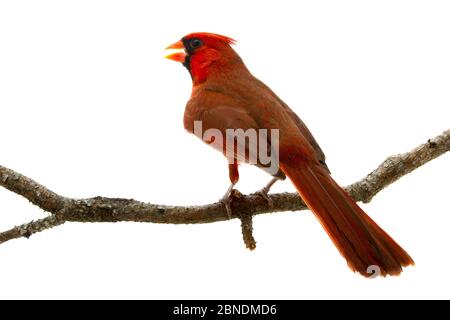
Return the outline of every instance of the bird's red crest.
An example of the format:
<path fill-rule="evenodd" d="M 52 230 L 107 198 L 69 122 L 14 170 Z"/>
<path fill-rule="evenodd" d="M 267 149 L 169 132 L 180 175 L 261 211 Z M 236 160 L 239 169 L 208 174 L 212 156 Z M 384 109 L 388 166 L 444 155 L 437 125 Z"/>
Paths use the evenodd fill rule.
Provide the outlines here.
<path fill-rule="evenodd" d="M 216 41 L 228 44 L 228 45 L 232 45 L 237 44 L 235 40 L 229 37 L 217 34 L 204 32 L 198 32 L 196 33 L 192 33 L 183 37 L 186 39 L 197 38 L 208 41 Z"/>

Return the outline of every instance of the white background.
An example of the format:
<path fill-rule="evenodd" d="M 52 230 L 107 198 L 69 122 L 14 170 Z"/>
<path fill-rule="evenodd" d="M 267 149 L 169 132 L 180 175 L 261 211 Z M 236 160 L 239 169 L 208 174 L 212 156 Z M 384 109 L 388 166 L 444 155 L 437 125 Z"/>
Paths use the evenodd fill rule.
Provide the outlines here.
<path fill-rule="evenodd" d="M 388 156 L 411 149 L 450 127 L 450 6 L 448 1 L 225 1 L 88 1 L 1 1 L 0 10 L 0 164 L 27 175 L 62 195 L 73 197 L 109 196 L 131 198 L 154 203 L 181 205 L 204 204 L 218 200 L 229 185 L 226 163 L 222 156 L 183 131 L 182 121 L 184 106 L 190 95 L 190 77 L 182 65 L 163 59 L 163 48 L 192 31 L 218 32 L 239 40 L 236 48 L 251 71 L 280 95 L 306 122 L 327 154 L 327 160 L 336 180 L 345 185 L 363 177 Z M 449 231 L 449 155 L 445 155 L 400 180 L 362 207 L 414 257 L 417 267 L 409 268 L 398 278 L 368 280 L 350 272 L 324 231 L 309 211 L 258 216 L 254 223 L 258 248 L 252 253 L 243 247 L 238 220 L 206 225 L 165 225 L 130 223 L 106 224 L 69 223 L 26 239 L 10 241 L 0 246 L 0 298 L 393 298 L 449 298 L 450 272 Z M 0 227 L 4 230 L 29 220 L 46 215 L 19 196 L 0 189 Z M 238 189 L 243 192 L 256 191 L 270 178 L 258 169 L 242 166 Z M 288 180 L 275 186 L 274 191 L 294 190 Z"/>

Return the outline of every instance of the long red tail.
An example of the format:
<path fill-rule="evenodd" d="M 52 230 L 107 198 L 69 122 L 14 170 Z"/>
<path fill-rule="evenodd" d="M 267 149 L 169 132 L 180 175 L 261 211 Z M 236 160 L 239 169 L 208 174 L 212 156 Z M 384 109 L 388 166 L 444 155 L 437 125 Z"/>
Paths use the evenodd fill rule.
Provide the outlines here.
<path fill-rule="evenodd" d="M 312 164 L 296 165 L 280 164 L 282 171 L 288 176 L 295 186 L 303 200 L 319 220 L 342 255 L 347 261 L 350 268 L 364 276 L 371 276 L 371 272 L 379 271 L 380 275 L 399 275 L 402 271 L 402 267 L 415 264 L 412 258 L 383 230 L 377 225 L 331 177 L 322 166 Z"/>

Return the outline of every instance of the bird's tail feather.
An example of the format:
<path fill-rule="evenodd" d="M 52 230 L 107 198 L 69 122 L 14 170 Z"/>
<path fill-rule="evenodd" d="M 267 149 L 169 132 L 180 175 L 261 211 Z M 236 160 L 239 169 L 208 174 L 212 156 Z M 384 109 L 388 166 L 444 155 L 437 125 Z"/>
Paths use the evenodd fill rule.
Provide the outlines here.
<path fill-rule="evenodd" d="M 399 275 L 402 271 L 402 267 L 415 264 L 412 258 L 383 230 L 377 225 L 331 177 L 325 169 L 315 164 L 296 165 L 280 164 L 282 171 L 288 176 L 295 186 L 301 197 L 310 209 L 316 216 L 352 270 L 357 272 L 367 277 L 378 271 L 380 275 Z"/>

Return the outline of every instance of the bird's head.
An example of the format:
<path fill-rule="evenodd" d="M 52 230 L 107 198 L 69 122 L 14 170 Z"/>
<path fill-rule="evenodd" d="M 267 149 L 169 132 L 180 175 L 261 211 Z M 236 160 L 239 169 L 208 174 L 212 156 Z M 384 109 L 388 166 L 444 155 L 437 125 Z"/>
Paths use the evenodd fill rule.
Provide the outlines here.
<path fill-rule="evenodd" d="M 182 63 L 189 71 L 193 79 L 194 83 L 200 83 L 205 81 L 209 74 L 213 72 L 217 73 L 224 72 L 231 66 L 237 63 L 243 65 L 242 61 L 238 55 L 231 47 L 236 41 L 226 36 L 210 33 L 192 33 L 187 35 L 177 42 L 167 47 L 166 50 L 173 51 L 165 57 L 167 58 Z"/>

